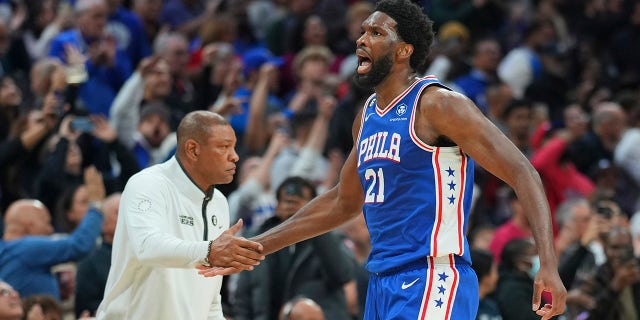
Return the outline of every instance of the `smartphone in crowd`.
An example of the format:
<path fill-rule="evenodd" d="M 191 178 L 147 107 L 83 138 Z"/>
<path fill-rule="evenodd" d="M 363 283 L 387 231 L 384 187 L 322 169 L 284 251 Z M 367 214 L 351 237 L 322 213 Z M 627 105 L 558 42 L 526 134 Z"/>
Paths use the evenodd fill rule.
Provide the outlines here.
<path fill-rule="evenodd" d="M 87 117 L 75 117 L 71 122 L 71 129 L 76 132 L 92 132 L 95 128 L 95 126 L 91 120 Z"/>

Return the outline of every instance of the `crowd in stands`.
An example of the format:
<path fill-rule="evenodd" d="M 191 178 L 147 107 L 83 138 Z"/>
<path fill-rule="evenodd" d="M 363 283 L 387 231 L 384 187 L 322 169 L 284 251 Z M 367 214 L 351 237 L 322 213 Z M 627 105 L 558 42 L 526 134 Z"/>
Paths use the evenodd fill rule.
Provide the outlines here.
<path fill-rule="evenodd" d="M 246 237 L 277 225 L 316 195 L 333 187 L 353 143 L 352 122 L 373 90 L 356 87 L 351 80 L 357 66 L 355 41 L 361 34 L 361 23 L 373 12 L 374 0 L 0 0 L 0 254 L 0 319 L 77 319 L 93 317 L 102 297 L 109 267 L 120 194 L 131 175 L 173 157 L 176 145 L 175 129 L 184 115 L 195 110 L 213 110 L 228 119 L 238 136 L 239 171 L 232 184 L 216 186 L 229 198 L 232 223 L 242 218 Z M 640 0 L 416 0 L 434 22 L 436 37 L 429 63 L 419 76 L 435 75 L 448 87 L 467 96 L 526 155 L 540 175 L 551 210 L 560 275 L 568 291 L 567 310 L 559 319 L 640 320 Z M 365 266 L 370 247 L 364 218 L 359 218 L 330 233 L 296 244 L 268 257 L 261 268 L 224 278 L 224 314 L 230 319 L 346 319 L 362 319 L 368 276 Z M 540 264 L 520 202 L 507 185 L 478 166 L 475 171 L 475 192 L 468 232 L 473 261 L 480 284 L 479 320 L 537 319 L 531 308 L 533 278 Z"/>

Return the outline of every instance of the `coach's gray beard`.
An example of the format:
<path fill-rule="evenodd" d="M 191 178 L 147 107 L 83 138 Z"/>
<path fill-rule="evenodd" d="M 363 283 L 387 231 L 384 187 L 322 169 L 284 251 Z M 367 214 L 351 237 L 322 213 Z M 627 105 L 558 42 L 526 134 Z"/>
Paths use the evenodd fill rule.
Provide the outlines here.
<path fill-rule="evenodd" d="M 372 67 L 370 71 L 365 74 L 359 74 L 356 72 L 354 80 L 355 84 L 360 87 L 364 89 L 371 89 L 375 87 L 381 83 L 388 75 L 392 67 L 391 54 L 388 54 L 376 61 L 372 61 Z"/>

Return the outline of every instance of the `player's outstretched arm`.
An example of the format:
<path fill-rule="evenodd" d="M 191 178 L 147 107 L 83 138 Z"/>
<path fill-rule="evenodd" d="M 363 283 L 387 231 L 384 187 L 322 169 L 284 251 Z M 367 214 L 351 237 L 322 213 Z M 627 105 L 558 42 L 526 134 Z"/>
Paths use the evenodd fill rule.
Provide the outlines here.
<path fill-rule="evenodd" d="M 358 177 L 356 165 L 356 153 L 352 150 L 341 171 L 340 181 L 335 187 L 315 198 L 302 208 L 294 215 L 281 224 L 251 239 L 263 245 L 264 249 L 263 253 L 268 254 L 295 243 L 311 238 L 329 231 L 335 228 L 354 217 L 361 212 L 363 197 L 362 188 Z"/>
<path fill-rule="evenodd" d="M 289 219 L 275 227 L 248 240 L 262 244 L 263 248 L 261 254 L 269 254 L 290 245 L 316 236 L 327 232 L 333 229 L 361 213 L 364 198 L 362 188 L 357 171 L 357 151 L 354 146 L 341 171 L 339 183 L 335 187 L 313 199 Z M 230 274 L 242 271 L 236 268 L 211 268 L 201 267 L 199 273 L 207 277 Z M 360 127 L 360 113 L 354 122 L 353 132 L 356 138 Z"/>
<path fill-rule="evenodd" d="M 361 113 L 357 113 L 352 129 L 352 137 L 354 141 L 354 145 L 340 173 L 339 183 L 333 188 L 317 197 L 311 201 L 285 222 L 251 239 L 262 244 L 264 248 L 263 254 L 268 254 L 290 245 L 316 236 L 329 231 L 349 220 L 361 213 L 364 196 L 357 170 L 357 139 L 360 128 Z"/>
<path fill-rule="evenodd" d="M 550 212 L 539 175 L 529 161 L 501 131 L 488 120 L 470 100 L 462 95 L 442 88 L 433 87 L 426 89 L 431 93 L 422 95 L 416 128 L 417 134 L 425 139 L 444 136 L 456 143 L 465 153 L 469 155 L 481 166 L 504 181 L 513 188 L 524 207 L 527 218 L 531 226 L 541 261 L 541 268 L 534 282 L 534 295 L 532 301 L 533 310 L 545 320 L 555 315 L 563 313 L 565 308 L 566 291 L 557 272 L 557 260 L 554 247 Z M 548 305 L 539 310 L 542 290 L 552 293 L 553 305 Z"/>

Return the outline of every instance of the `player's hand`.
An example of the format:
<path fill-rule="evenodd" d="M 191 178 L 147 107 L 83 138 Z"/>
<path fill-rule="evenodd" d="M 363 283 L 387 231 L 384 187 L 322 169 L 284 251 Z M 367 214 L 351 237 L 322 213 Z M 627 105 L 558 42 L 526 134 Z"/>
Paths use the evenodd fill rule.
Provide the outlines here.
<path fill-rule="evenodd" d="M 207 270 L 201 270 L 199 273 L 207 277 L 216 275 L 236 273 L 245 270 L 253 270 L 254 266 L 259 265 L 261 260 L 265 258 L 262 253 L 263 247 L 260 243 L 248 240 L 246 238 L 234 236 L 241 229 L 244 223 L 241 218 L 237 223 L 223 233 L 212 242 L 209 256 L 209 260 L 211 267 Z"/>
<path fill-rule="evenodd" d="M 556 269 L 542 267 L 536 276 L 534 282 L 532 307 L 536 314 L 542 317 L 541 320 L 547 320 L 556 315 L 562 314 L 565 310 L 567 292 L 562 282 Z M 540 307 L 542 291 L 547 291 L 551 293 L 552 297 L 552 304 L 546 304 Z"/>

